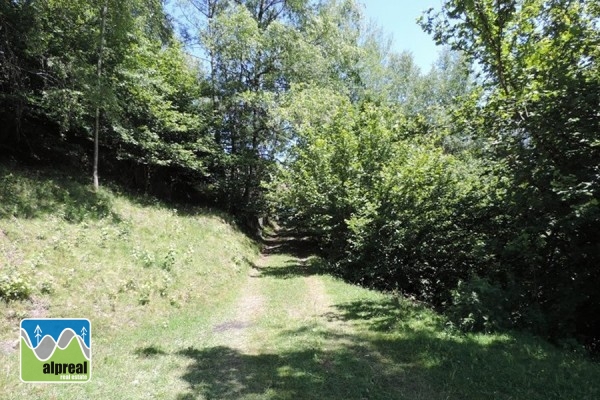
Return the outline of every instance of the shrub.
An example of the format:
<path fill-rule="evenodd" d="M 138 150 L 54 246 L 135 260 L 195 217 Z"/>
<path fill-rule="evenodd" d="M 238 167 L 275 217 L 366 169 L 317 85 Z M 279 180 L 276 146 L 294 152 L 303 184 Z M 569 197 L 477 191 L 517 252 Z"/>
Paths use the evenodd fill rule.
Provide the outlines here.
<path fill-rule="evenodd" d="M 32 286 L 29 281 L 18 272 L 13 272 L 13 273 L 4 275 L 0 277 L 0 299 L 9 300 L 15 300 L 28 299 L 32 291 Z"/>
<path fill-rule="evenodd" d="M 371 203 L 361 209 L 348 220 L 350 231 L 344 270 L 350 280 L 360 279 L 365 284 L 388 289 L 396 289 L 437 305 L 449 300 L 450 290 L 454 289 L 459 279 L 467 279 L 481 263 L 480 250 L 485 238 L 477 229 L 481 219 L 482 199 L 486 191 L 478 176 L 467 163 L 443 152 L 433 146 L 405 144 L 406 153 L 404 158 L 392 160 L 383 171 L 371 198 Z"/>
<path fill-rule="evenodd" d="M 511 324 L 509 311 L 511 302 L 509 293 L 497 285 L 491 283 L 487 279 L 474 276 L 466 281 L 459 281 L 457 288 L 451 291 L 452 299 L 452 305 L 448 308 L 447 313 L 452 323 L 463 331 L 482 331 L 489 332 L 507 328 Z"/>

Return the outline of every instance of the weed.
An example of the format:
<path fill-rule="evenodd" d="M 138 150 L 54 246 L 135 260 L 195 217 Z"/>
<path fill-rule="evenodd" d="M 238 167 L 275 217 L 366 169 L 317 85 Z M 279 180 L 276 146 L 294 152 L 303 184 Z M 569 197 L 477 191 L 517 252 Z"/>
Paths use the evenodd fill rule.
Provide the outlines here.
<path fill-rule="evenodd" d="M 147 284 L 149 283 L 144 283 L 139 287 L 138 292 L 138 303 L 141 305 L 146 305 L 150 302 L 150 298 L 152 291 L 151 285 Z"/>
<path fill-rule="evenodd" d="M 161 268 L 165 270 L 170 271 L 173 266 L 175 265 L 176 257 L 176 252 L 175 248 L 172 244 L 165 255 L 161 264 Z"/>
<path fill-rule="evenodd" d="M 41 268 L 47 265 L 47 261 L 43 253 L 39 253 L 41 254 L 36 254 L 30 262 L 31 268 L 36 269 Z"/>
<path fill-rule="evenodd" d="M 0 299 L 9 300 L 20 300 L 29 298 L 32 292 L 32 285 L 28 279 L 17 271 L 13 271 L 13 272 L 0 276 Z"/>
<path fill-rule="evenodd" d="M 163 273 L 163 275 L 161 281 L 156 285 L 157 289 L 157 291 L 160 297 L 166 297 L 169 286 L 172 284 L 172 279 L 167 273 Z"/>
<path fill-rule="evenodd" d="M 135 261 L 140 262 L 143 267 L 148 268 L 152 267 L 152 266 L 156 265 L 156 258 L 153 252 L 146 250 L 141 250 L 137 248 L 133 250 L 132 255 Z"/>
<path fill-rule="evenodd" d="M 177 298 L 173 296 L 169 296 L 169 303 L 172 307 L 179 308 L 181 307 L 181 303 L 180 302 Z"/>
<path fill-rule="evenodd" d="M 100 230 L 100 247 L 105 248 L 110 238 L 111 232 L 110 228 L 106 226 L 103 226 Z"/>
<path fill-rule="evenodd" d="M 41 282 L 38 286 L 39 290 L 41 294 L 50 294 L 54 293 L 55 290 L 53 284 L 50 282 L 46 282 L 48 281 L 44 282 Z"/>

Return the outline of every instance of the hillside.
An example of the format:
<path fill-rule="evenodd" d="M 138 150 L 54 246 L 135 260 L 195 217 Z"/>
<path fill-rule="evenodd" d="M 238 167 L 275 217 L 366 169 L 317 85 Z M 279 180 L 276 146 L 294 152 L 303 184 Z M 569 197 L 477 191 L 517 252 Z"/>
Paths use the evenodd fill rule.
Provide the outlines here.
<path fill-rule="evenodd" d="M 180 399 L 394 399 L 597 399 L 600 395 L 600 366 L 588 360 L 573 347 L 573 351 L 560 350 L 536 338 L 517 334 L 463 334 L 449 328 L 444 318 L 415 302 L 350 285 L 323 273 L 320 260 L 302 246 L 295 246 L 295 238 L 271 237 L 260 254 L 258 245 L 239 232 L 224 215 L 204 209 L 176 209 L 148 198 L 129 196 L 107 188 L 95 197 L 83 183 L 62 172 L 25 170 L 14 167 L 0 166 L 0 278 L 5 298 L 10 281 L 13 297 L 29 292 L 29 298 L 0 301 L 0 351 L 3 361 L 0 377 L 1 397 L 10 399 L 141 398 Z M 33 385 L 19 382 L 19 320 L 26 317 L 86 317 L 92 319 L 92 381 L 78 385 Z"/>

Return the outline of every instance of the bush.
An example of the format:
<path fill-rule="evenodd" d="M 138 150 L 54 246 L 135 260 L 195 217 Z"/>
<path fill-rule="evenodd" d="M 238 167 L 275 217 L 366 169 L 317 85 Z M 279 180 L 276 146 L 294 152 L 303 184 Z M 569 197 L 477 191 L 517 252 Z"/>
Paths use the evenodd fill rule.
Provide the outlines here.
<path fill-rule="evenodd" d="M 32 286 L 29 281 L 17 272 L 13 272 L 12 274 L 8 275 L 8 274 L 0 277 L 0 299 L 3 299 L 7 301 L 12 300 L 28 299 L 32 291 Z"/>
<path fill-rule="evenodd" d="M 467 279 L 482 264 L 481 247 L 485 240 L 484 234 L 477 231 L 483 208 L 482 201 L 487 189 L 469 164 L 443 152 L 434 146 L 407 146 L 405 159 L 392 160 L 383 172 L 371 197 L 371 204 L 353 215 L 348 221 L 351 232 L 345 263 L 349 278 L 353 280 L 360 279 L 366 284 L 387 289 L 396 289 L 437 305 L 449 300 L 450 290 L 454 289 L 459 279 Z"/>
<path fill-rule="evenodd" d="M 483 331 L 488 332 L 495 331 L 507 328 L 511 325 L 510 318 L 510 296 L 507 291 L 485 279 L 474 275 L 472 278 L 466 281 L 459 281 L 457 288 L 451 291 L 452 301 L 452 305 L 448 308 L 447 313 L 452 323 L 463 331 Z"/>
<path fill-rule="evenodd" d="M 404 115 L 366 103 L 357 108 L 345 108 L 328 123 L 303 130 L 293 152 L 290 165 L 282 169 L 275 188 L 273 199 L 279 209 L 287 210 L 295 227 L 310 235 L 322 245 L 336 272 L 350 280 L 364 285 L 390 290 L 399 290 L 438 305 L 448 301 L 459 279 L 465 279 L 487 265 L 482 256 L 487 234 L 479 228 L 490 219 L 485 213 L 494 182 L 483 174 L 484 166 L 474 156 L 448 154 L 439 144 L 439 136 Z"/>

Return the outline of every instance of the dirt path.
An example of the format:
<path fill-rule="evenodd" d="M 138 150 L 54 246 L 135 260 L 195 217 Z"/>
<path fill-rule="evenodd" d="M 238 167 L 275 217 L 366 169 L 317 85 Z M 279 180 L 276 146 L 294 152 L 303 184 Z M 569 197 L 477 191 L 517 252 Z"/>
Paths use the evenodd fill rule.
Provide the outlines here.
<path fill-rule="evenodd" d="M 352 328 L 346 322 L 331 317 L 334 313 L 333 300 L 329 295 L 322 276 L 314 273 L 310 269 L 311 248 L 310 244 L 292 237 L 276 237 L 267 241 L 262 254 L 255 265 L 249 271 L 246 282 L 243 286 L 236 301 L 229 314 L 213 326 L 212 333 L 215 339 L 214 343 L 234 349 L 245 355 L 256 355 L 274 350 L 273 340 L 280 334 L 289 330 L 317 329 L 337 337 L 347 335 Z"/>
<path fill-rule="evenodd" d="M 270 332 L 263 332 L 260 321 L 267 318 L 266 313 L 280 312 L 285 315 L 283 319 L 288 321 L 290 326 L 316 319 L 327 322 L 327 314 L 331 311 L 332 301 L 327 292 L 321 276 L 308 273 L 308 262 L 313 252 L 311 245 L 301 239 L 283 235 L 266 239 L 263 251 L 256 264 L 250 270 L 231 313 L 213 327 L 213 334 L 218 335 L 217 343 L 221 343 L 246 354 L 257 354 Z M 284 277 L 280 276 L 289 270 L 297 272 Z M 285 293 L 277 295 L 281 290 Z M 286 290 L 290 292 L 287 297 Z"/>
<path fill-rule="evenodd" d="M 213 333 L 219 338 L 216 342 L 230 347 L 246 354 L 256 354 L 257 350 L 251 338 L 251 332 L 257 321 L 265 311 L 265 298 L 262 291 L 261 285 L 259 268 L 266 262 L 266 256 L 261 256 L 258 264 L 249 271 L 246 283 L 241 290 L 239 298 L 235 305 L 233 314 L 229 316 L 223 321 L 213 327 Z"/>
<path fill-rule="evenodd" d="M 196 382 L 202 382 L 202 389 L 196 389 L 197 398 L 320 398 L 319 387 L 329 380 L 336 382 L 348 376 L 346 369 L 348 362 L 356 371 L 362 371 L 370 365 L 356 348 L 363 346 L 355 341 L 356 334 L 353 324 L 338 317 L 340 312 L 336 307 L 337 300 L 332 280 L 327 276 L 319 274 L 312 263 L 315 259 L 309 255 L 306 244 L 286 238 L 276 244 L 269 244 L 254 266 L 250 269 L 236 299 L 225 314 L 213 324 L 197 357 L 196 370 L 204 371 Z M 346 384 L 342 387 L 336 390 L 347 390 Z"/>
<path fill-rule="evenodd" d="M 307 296 L 309 300 L 307 311 L 308 311 L 315 316 L 321 316 L 327 313 L 331 308 L 331 300 L 326 291 L 322 281 L 319 277 L 312 275 L 314 276 L 305 277 L 304 280 L 307 287 Z"/>

